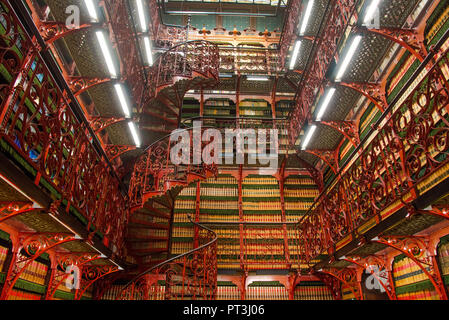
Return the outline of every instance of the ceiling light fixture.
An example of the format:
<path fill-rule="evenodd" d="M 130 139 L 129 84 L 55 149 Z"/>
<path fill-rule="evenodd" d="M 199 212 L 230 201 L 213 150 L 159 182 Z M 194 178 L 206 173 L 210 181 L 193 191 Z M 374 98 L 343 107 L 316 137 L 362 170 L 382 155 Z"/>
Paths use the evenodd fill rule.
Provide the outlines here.
<path fill-rule="evenodd" d="M 144 11 L 144 7 L 142 1 L 143 0 L 136 0 L 136 4 L 139 18 L 141 29 L 142 32 L 147 32 L 147 25 Z"/>
<path fill-rule="evenodd" d="M 146 53 L 147 61 L 148 65 L 151 66 L 153 65 L 153 59 L 151 45 L 150 40 L 148 36 L 145 36 L 143 40 L 144 40 L 144 45 Z"/>
<path fill-rule="evenodd" d="M 310 126 L 306 135 L 306 137 L 302 145 L 301 149 L 304 150 L 306 149 L 316 129 L 316 125 L 311 125 L 313 126 Z"/>
<path fill-rule="evenodd" d="M 295 45 L 292 56 L 290 62 L 289 69 L 292 70 L 293 70 L 296 63 L 296 62 L 300 48 L 301 44 L 301 41 L 299 40 L 297 40 L 295 44 Z"/>
<path fill-rule="evenodd" d="M 305 32 L 308 22 L 309 19 L 311 15 L 312 7 L 313 9 L 314 0 L 309 0 L 308 3 L 302 23 L 300 30 L 300 35 L 303 35 Z"/>
<path fill-rule="evenodd" d="M 370 5 L 367 9 L 363 22 L 365 24 L 369 23 L 373 18 L 376 11 L 380 2 L 380 0 L 372 0 Z"/>
<path fill-rule="evenodd" d="M 92 20 L 97 21 L 98 21 L 98 16 L 96 10 L 96 8 L 93 2 L 93 0 L 84 0 L 86 6 L 89 14 Z"/>
<path fill-rule="evenodd" d="M 136 128 L 133 122 L 129 121 L 131 122 L 128 122 L 129 127 L 136 146 L 138 149 L 140 146 L 140 140 L 138 135 L 137 132 Z"/>
<path fill-rule="evenodd" d="M 361 42 L 362 36 L 358 35 L 356 36 L 355 36 L 347 53 L 343 61 L 338 70 L 336 77 L 336 81 L 340 81 L 346 70 L 355 53 L 357 48 Z"/>
<path fill-rule="evenodd" d="M 317 115 L 317 121 L 321 121 L 321 119 L 325 112 L 336 90 L 333 86 L 332 88 L 329 89 Z"/>
<path fill-rule="evenodd" d="M 126 117 L 129 118 L 130 116 L 130 112 L 126 97 L 121 84 L 115 84 L 114 87 L 115 89 L 120 102 L 120 104 Z"/>
<path fill-rule="evenodd" d="M 247 76 L 247 80 L 250 81 L 267 81 L 270 79 L 266 76 Z"/>
<path fill-rule="evenodd" d="M 115 66 L 113 62 L 111 53 L 107 42 L 103 31 L 97 31 L 96 34 L 99 43 L 110 74 L 112 78 L 116 78 L 117 76 L 117 72 Z"/>

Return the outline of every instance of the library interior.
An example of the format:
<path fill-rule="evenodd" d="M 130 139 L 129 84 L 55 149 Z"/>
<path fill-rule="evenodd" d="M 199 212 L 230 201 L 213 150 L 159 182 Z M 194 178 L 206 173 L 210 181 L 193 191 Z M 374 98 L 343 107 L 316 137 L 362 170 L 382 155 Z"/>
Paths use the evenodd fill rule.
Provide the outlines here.
<path fill-rule="evenodd" d="M 431 0 L 0 0 L 0 300 L 449 300 L 449 150 L 449 1 Z"/>

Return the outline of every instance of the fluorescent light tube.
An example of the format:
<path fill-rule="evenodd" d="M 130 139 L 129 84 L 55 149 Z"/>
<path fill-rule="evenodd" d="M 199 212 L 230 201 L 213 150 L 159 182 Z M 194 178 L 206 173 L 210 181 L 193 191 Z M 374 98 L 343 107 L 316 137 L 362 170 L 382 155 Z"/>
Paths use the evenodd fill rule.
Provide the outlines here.
<path fill-rule="evenodd" d="M 250 81 L 268 81 L 269 79 L 268 77 L 264 76 L 247 76 L 247 80 Z"/>
<path fill-rule="evenodd" d="M 292 56 L 290 60 L 289 70 L 290 68 L 290 70 L 294 69 L 299 51 L 301 45 L 301 41 L 299 40 L 297 41 L 296 41 Z"/>
<path fill-rule="evenodd" d="M 115 84 L 114 86 L 118 97 L 120 102 L 120 104 L 126 117 L 128 118 L 130 117 L 130 113 L 129 108 L 125 95 L 121 84 Z"/>
<path fill-rule="evenodd" d="M 316 129 L 316 125 L 312 125 L 309 129 L 307 133 L 306 137 L 304 141 L 301 149 L 304 150 L 306 149 Z"/>
<path fill-rule="evenodd" d="M 110 52 L 108 44 L 104 35 L 103 31 L 98 31 L 96 32 L 97 38 L 99 43 L 105 60 L 110 74 L 112 78 L 116 78 L 117 76 L 117 72 L 113 62 L 111 52 Z"/>
<path fill-rule="evenodd" d="M 300 35 L 303 35 L 306 29 L 308 22 L 309 19 L 311 15 L 311 13 L 313 6 L 314 0 L 309 0 L 308 3 L 302 23 L 300 31 Z"/>
<path fill-rule="evenodd" d="M 330 103 L 331 99 L 333 96 L 336 90 L 335 88 L 330 88 L 324 100 L 324 101 L 320 107 L 320 109 L 317 116 L 317 121 L 321 121 L 321 119 L 328 106 Z"/>
<path fill-rule="evenodd" d="M 93 19 L 94 21 L 98 21 L 98 16 L 96 10 L 96 8 L 93 2 L 93 0 L 84 0 L 86 6 L 89 14 L 92 20 Z"/>
<path fill-rule="evenodd" d="M 133 138 L 135 143 L 136 147 L 140 147 L 140 140 L 136 130 L 135 126 L 133 122 L 128 122 L 129 127 Z"/>
<path fill-rule="evenodd" d="M 144 7 L 142 1 L 143 0 L 136 0 L 136 3 L 139 19 L 142 33 L 147 31 L 147 25 L 144 11 Z"/>
<path fill-rule="evenodd" d="M 144 45 L 147 59 L 147 63 L 151 66 L 153 65 L 153 59 L 151 47 L 150 40 L 148 36 L 144 37 Z"/>
<path fill-rule="evenodd" d="M 355 52 L 361 41 L 362 37 L 363 36 L 357 35 L 353 40 L 349 49 L 343 61 L 338 70 L 338 72 L 336 78 L 337 81 L 340 81 L 346 70 L 355 53 Z"/>
<path fill-rule="evenodd" d="M 380 0 L 372 0 L 370 5 L 367 9 L 363 22 L 365 24 L 371 21 L 373 18 L 377 8 L 380 2 Z"/>

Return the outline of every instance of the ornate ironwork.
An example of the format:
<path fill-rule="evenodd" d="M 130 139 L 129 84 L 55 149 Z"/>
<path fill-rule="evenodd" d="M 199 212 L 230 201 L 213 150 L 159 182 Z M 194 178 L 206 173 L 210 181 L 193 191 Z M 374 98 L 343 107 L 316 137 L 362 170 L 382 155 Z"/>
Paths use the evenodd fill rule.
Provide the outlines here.
<path fill-rule="evenodd" d="M 442 277 L 437 266 L 437 263 L 435 259 L 435 253 L 429 252 L 427 243 L 429 242 L 429 239 L 425 237 L 413 236 L 383 236 L 370 240 L 373 242 L 380 243 L 393 248 L 399 251 L 415 262 L 418 266 L 430 280 L 439 295 L 441 300 L 448 300 L 448 297 Z"/>
<path fill-rule="evenodd" d="M 324 82 L 326 72 L 336 53 L 338 45 L 348 25 L 351 18 L 355 11 L 357 0 L 343 0 L 332 2 L 329 15 L 324 25 L 323 36 L 316 39 L 316 48 L 311 66 L 304 74 L 298 87 L 300 88 L 295 97 L 296 105 L 289 115 L 290 122 L 289 133 L 290 144 L 294 146 L 297 138 L 302 129 L 305 122 L 309 120 L 311 113 L 312 104 L 314 103 L 316 95 L 320 90 Z"/>
<path fill-rule="evenodd" d="M 216 164 L 193 164 L 194 153 L 190 152 L 189 159 L 183 159 L 182 163 L 176 165 L 171 163 L 170 156 L 172 147 L 178 143 L 178 141 L 172 141 L 169 135 L 157 141 L 148 147 L 143 154 L 136 161 L 129 185 L 129 194 L 131 211 L 143 206 L 146 201 L 152 197 L 165 194 L 167 191 L 177 186 L 183 187 L 194 181 L 214 176 L 218 173 Z M 193 130 L 185 130 L 192 142 L 193 134 Z M 201 150 L 201 155 L 205 145 L 204 141 Z"/>
<path fill-rule="evenodd" d="M 97 85 L 98 85 L 109 82 L 112 80 L 109 78 L 103 78 L 81 77 L 69 77 L 68 82 L 69 86 L 70 86 L 74 96 L 78 96 L 84 92 Z"/>
<path fill-rule="evenodd" d="M 172 258 L 145 271 L 137 276 L 124 287 L 121 292 L 116 298 L 122 300 L 171 300 L 182 299 L 205 300 L 215 300 L 217 291 L 217 236 L 213 231 L 201 225 L 193 222 L 189 215 L 190 222 L 199 228 L 199 247 L 185 253 Z"/>
<path fill-rule="evenodd" d="M 76 290 L 74 300 L 80 300 L 83 296 L 86 290 L 94 283 L 98 280 L 108 275 L 119 271 L 120 270 L 117 266 L 113 265 L 83 265 L 81 279 L 80 284 L 80 288 Z"/>
<path fill-rule="evenodd" d="M 402 99 L 388 118 L 383 121 L 382 125 L 373 130 L 372 137 L 358 157 L 339 173 L 336 181 L 322 193 L 308 213 L 299 223 L 305 261 L 309 262 L 318 255 L 325 252 L 332 253 L 336 243 L 353 232 L 357 234 L 360 226 L 373 217 L 379 220 L 382 211 L 396 201 L 403 207 L 417 196 L 416 186 L 449 162 L 446 156 L 448 151 L 449 121 L 446 111 L 449 104 L 449 95 L 448 74 L 443 71 L 449 63 L 448 58 L 449 51 L 447 48 L 436 63 L 429 59 L 431 65 L 422 65 L 422 69 L 426 68 L 426 73 Z M 310 243 L 317 246 L 310 247 Z"/>
<path fill-rule="evenodd" d="M 107 154 L 111 161 L 116 158 L 125 153 L 136 149 L 136 146 L 132 145 L 106 145 L 105 148 L 105 150 Z"/>
<path fill-rule="evenodd" d="M 88 133 L 88 124 L 80 121 L 71 109 L 65 92 L 61 90 L 38 52 L 40 48 L 34 44 L 13 12 L 7 0 L 1 0 L 0 14 L 5 22 L 6 31 L 0 36 L 4 44 L 0 50 L 0 62 L 11 76 L 10 83 L 0 87 L 6 98 L 1 102 L 0 119 L 0 138 L 11 146 L 18 155 L 36 171 L 36 184 L 43 179 L 61 195 L 61 200 L 67 201 L 67 206 L 75 209 L 88 220 L 88 229 L 92 226 L 105 237 L 105 243 L 109 242 L 115 254 L 121 254 L 123 247 L 124 228 L 126 224 L 127 216 L 126 201 L 119 188 L 119 182 L 110 172 L 111 168 L 91 143 L 91 137 Z"/>
<path fill-rule="evenodd" d="M 43 208 L 35 208 L 33 207 L 33 203 L 29 202 L 21 201 L 6 202 L 0 201 L 0 223 L 12 217 L 31 212 L 36 212 L 44 210 Z"/>
<path fill-rule="evenodd" d="M 46 21 L 40 21 L 38 27 L 41 34 L 43 38 L 47 44 L 51 44 L 55 42 L 55 41 L 72 33 L 92 27 L 92 24 L 86 24 L 75 27 L 76 26 L 69 27 L 66 22 Z"/>
<path fill-rule="evenodd" d="M 61 244 L 79 239 L 75 235 L 64 233 L 34 233 L 30 234 L 24 233 L 19 235 L 19 243 L 15 244 L 13 261 L 12 262 L 9 269 L 6 274 L 6 278 L 1 293 L 0 300 L 4 300 L 9 296 L 10 292 L 23 271 L 37 258 L 42 254 L 55 247 Z"/>
<path fill-rule="evenodd" d="M 112 117 L 103 117 L 97 116 L 99 117 L 91 117 L 89 121 L 89 123 L 93 130 L 97 133 L 112 125 L 125 120 L 124 116 L 120 118 Z"/>
<path fill-rule="evenodd" d="M 70 275 L 67 271 L 66 273 L 67 267 L 74 266 L 80 267 L 85 264 L 100 258 L 99 254 L 88 253 L 78 252 L 73 252 L 75 253 L 57 254 L 55 258 L 55 266 L 52 266 L 52 271 L 51 277 L 46 290 L 45 300 L 51 300 L 59 287 L 63 284 Z"/>
<path fill-rule="evenodd" d="M 333 128 L 343 134 L 354 147 L 357 147 L 360 143 L 359 131 L 358 124 L 354 121 L 322 121 L 318 122 L 318 123 L 326 125 Z"/>

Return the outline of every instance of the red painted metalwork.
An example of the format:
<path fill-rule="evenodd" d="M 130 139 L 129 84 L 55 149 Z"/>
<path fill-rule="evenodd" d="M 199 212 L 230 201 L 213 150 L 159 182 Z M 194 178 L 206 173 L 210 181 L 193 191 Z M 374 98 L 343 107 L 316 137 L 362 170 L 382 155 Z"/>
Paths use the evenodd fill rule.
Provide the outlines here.
<path fill-rule="evenodd" d="M 299 12 L 301 5 L 302 1 L 298 0 L 289 1 L 287 11 L 286 9 L 287 15 L 284 21 L 283 30 L 280 41 L 279 58 L 279 66 L 284 67 L 287 55 L 291 45 L 294 40 L 296 36 L 296 32 L 298 27 L 298 23 L 300 15 Z"/>
<path fill-rule="evenodd" d="M 323 124 L 333 128 L 343 134 L 354 147 L 357 147 L 360 143 L 360 141 L 358 123 L 354 121 L 321 121 L 316 123 L 321 124 Z"/>
<path fill-rule="evenodd" d="M 183 43 L 171 48 L 167 51 L 163 53 L 153 65 L 150 71 L 147 87 L 149 91 L 147 97 L 151 98 L 157 95 L 157 93 L 167 86 L 171 86 L 176 82 L 183 78 L 191 79 L 197 77 L 202 77 L 206 79 L 211 79 L 209 86 L 214 86 L 218 80 L 219 60 L 219 55 L 218 46 L 210 42 L 200 40 L 196 40 Z M 207 81 L 200 85 L 204 88 L 208 88 Z"/>
<path fill-rule="evenodd" d="M 70 275 L 71 274 L 66 272 L 67 267 L 71 266 L 75 266 L 80 267 L 89 262 L 96 260 L 100 258 L 99 254 L 74 252 L 72 253 L 60 254 L 56 254 L 56 257 L 54 259 L 55 264 L 51 269 L 51 277 L 48 285 L 47 286 L 46 293 L 44 299 L 47 300 L 51 300 L 59 287 L 59 286 L 63 284 Z"/>
<path fill-rule="evenodd" d="M 279 60 L 279 52 L 277 51 L 264 48 L 230 48 L 222 47 L 219 49 L 220 61 L 220 71 L 232 73 L 242 73 L 246 74 L 250 73 L 267 74 L 271 75 L 280 72 L 283 68 L 281 63 Z"/>
<path fill-rule="evenodd" d="M 325 22 L 323 22 L 323 31 L 322 36 L 316 39 L 316 49 L 313 54 L 313 61 L 309 69 L 304 72 L 301 82 L 298 86 L 299 90 L 295 98 L 296 106 L 289 115 L 290 122 L 289 133 L 289 140 L 291 145 L 294 146 L 297 138 L 302 130 L 304 123 L 311 117 L 311 109 L 317 95 L 321 90 L 323 86 L 326 72 L 334 57 L 337 51 L 338 45 L 355 11 L 357 0 L 341 0 L 339 1 L 333 1 L 330 5 L 330 11 Z"/>
<path fill-rule="evenodd" d="M 125 153 L 136 149 L 136 146 L 132 145 L 106 145 L 105 148 L 105 150 L 108 156 L 111 161 L 123 154 Z"/>
<path fill-rule="evenodd" d="M 342 300 L 341 282 L 336 278 L 335 277 L 325 273 L 317 272 L 312 273 L 323 282 L 327 287 L 330 291 L 334 298 L 334 300 Z"/>
<path fill-rule="evenodd" d="M 110 35 L 112 43 L 116 46 L 119 56 L 121 80 L 127 81 L 131 92 L 132 97 L 131 101 L 135 101 L 138 105 L 141 101 L 146 93 L 145 84 L 147 79 L 142 61 L 139 60 L 140 54 L 137 42 L 135 41 L 130 41 L 130 38 L 134 33 L 133 27 L 129 18 L 132 13 L 128 11 L 127 1 L 120 1 L 106 0 L 101 2 L 103 4 L 107 22 L 111 31 L 112 31 Z"/>
<path fill-rule="evenodd" d="M 81 77 L 76 77 L 72 76 L 67 79 L 69 85 L 75 97 L 79 96 L 80 95 L 84 92 L 95 86 L 106 83 L 113 81 L 109 78 L 103 78 Z"/>
<path fill-rule="evenodd" d="M 424 28 L 418 29 L 385 28 L 385 27 L 379 29 L 373 28 L 368 28 L 361 26 L 355 26 L 355 31 L 363 33 L 371 33 L 375 34 L 380 35 L 392 41 L 397 43 L 403 47 L 407 50 L 421 62 L 422 62 L 428 53 L 426 48 L 424 44 Z"/>
<path fill-rule="evenodd" d="M 112 125 L 127 120 L 123 117 L 119 118 L 113 117 L 101 117 L 97 116 L 99 117 L 92 117 L 89 119 L 89 123 L 95 133 L 98 133 L 108 127 Z"/>
<path fill-rule="evenodd" d="M 33 203 L 24 201 L 15 201 L 9 202 L 0 201 L 0 223 L 3 222 L 8 219 L 19 215 L 28 213 L 33 212 L 37 212 L 42 211 L 45 209 L 43 208 L 35 208 L 33 207 Z"/>
<path fill-rule="evenodd" d="M 358 266 L 363 270 L 367 269 L 371 266 L 378 266 L 379 270 L 383 270 L 386 269 L 386 265 L 385 260 L 375 255 L 371 255 L 363 258 L 357 256 L 349 257 L 342 259 L 340 259 L 354 264 Z M 389 278 L 377 273 L 371 268 L 370 273 L 378 280 L 379 284 L 383 287 L 387 294 L 390 300 L 397 300 L 394 290 L 394 286 L 389 282 Z"/>
<path fill-rule="evenodd" d="M 215 300 L 217 291 L 217 236 L 213 231 L 192 221 L 189 215 L 190 221 L 200 229 L 199 236 L 199 247 L 185 253 L 172 258 L 145 271 L 137 276 L 125 286 L 121 292 L 116 298 L 122 300 L 174 300 L 181 299 L 204 300 Z M 165 289 L 161 296 L 161 286 Z M 163 285 L 158 282 L 163 280 Z"/>
<path fill-rule="evenodd" d="M 75 296 L 74 300 L 80 300 L 84 294 L 87 289 L 94 283 L 105 276 L 120 270 L 117 266 L 105 265 L 82 265 L 82 274 L 80 284 L 80 288 L 75 291 Z"/>
<path fill-rule="evenodd" d="M 363 295 L 361 291 L 358 282 L 356 269 L 352 268 L 344 268 L 340 269 L 332 268 L 324 269 L 319 270 L 316 274 L 322 273 L 330 276 L 342 283 L 341 290 L 346 288 L 351 290 L 357 300 L 363 300 Z M 357 290 L 354 288 L 358 288 Z"/>
<path fill-rule="evenodd" d="M 64 243 L 77 240 L 78 238 L 71 234 L 63 233 L 20 233 L 17 243 L 13 243 L 13 259 L 7 271 L 0 298 L 0 300 L 6 300 L 19 277 L 24 270 L 37 258 L 44 253 L 53 248 Z"/>
<path fill-rule="evenodd" d="M 438 264 L 435 258 L 435 253 L 428 249 L 429 238 L 422 236 L 393 236 L 384 236 L 373 239 L 370 241 L 386 245 L 402 253 L 415 262 L 418 266 L 428 277 L 439 295 L 441 300 L 448 300 L 448 296 L 443 279 L 438 267 Z"/>
<path fill-rule="evenodd" d="M 140 157 L 136 161 L 129 185 L 129 194 L 131 210 L 142 207 L 147 200 L 155 196 L 162 195 L 172 188 L 177 186 L 181 187 L 185 186 L 194 181 L 214 176 L 218 173 L 216 165 L 212 164 L 208 165 L 204 163 L 196 165 L 193 164 L 193 152 L 190 152 L 189 159 L 184 159 L 186 164 L 175 165 L 171 163 L 170 156 L 172 148 L 178 141 L 172 141 L 170 135 L 150 145 Z M 185 130 L 192 140 L 193 130 Z M 201 150 L 201 155 L 205 144 L 203 143 Z"/>
<path fill-rule="evenodd" d="M 437 61 L 428 60 L 430 65 L 421 65 L 427 72 L 423 79 L 415 82 L 416 86 L 405 95 L 393 113 L 378 126 L 372 134 L 373 138 L 366 143 L 358 158 L 351 161 L 349 165 L 341 169 L 335 182 L 322 193 L 305 217 L 301 219 L 298 225 L 301 236 L 300 242 L 304 249 L 303 256 L 306 263 L 322 253 L 332 254 L 336 243 L 352 233 L 358 235 L 358 228 L 374 216 L 380 222 L 380 213 L 397 200 L 404 206 L 418 196 L 415 186 L 448 163 L 448 159 L 443 157 L 449 148 L 449 120 L 446 113 L 449 103 L 449 86 L 447 82 L 448 76 L 443 70 L 449 63 L 447 48 Z"/>
<path fill-rule="evenodd" d="M 338 157 L 338 150 L 319 150 L 305 149 L 307 150 L 303 150 L 303 151 L 316 156 L 317 157 L 323 160 L 332 170 L 335 174 L 339 170 Z"/>
<path fill-rule="evenodd" d="M 120 254 L 123 247 L 123 239 L 127 216 L 126 202 L 119 189 L 119 182 L 110 172 L 111 168 L 91 143 L 92 138 L 88 133 L 87 124 L 79 120 L 70 107 L 66 92 L 62 92 L 38 52 L 40 49 L 27 34 L 12 10 L 7 0 L 1 0 L 0 12 L 5 22 L 6 30 L 0 37 L 4 44 L 0 50 L 0 62 L 12 77 L 10 83 L 2 86 L 1 89 L 7 98 L 2 101 L 0 113 L 0 138 L 5 142 L 36 171 L 36 185 L 43 179 L 61 195 L 61 200 L 67 200 L 66 209 L 73 208 L 88 220 L 88 225 L 93 226 L 109 240 L 115 254 Z M 20 49 L 15 45 L 20 44 Z M 21 50 L 19 55 L 16 50 Z"/>
<path fill-rule="evenodd" d="M 38 29 L 43 38 L 48 45 L 53 44 L 57 40 L 75 32 L 93 27 L 91 24 L 85 24 L 78 26 L 69 27 L 66 22 L 46 21 L 39 21 Z"/>
<path fill-rule="evenodd" d="M 443 218 L 445 219 L 449 219 L 449 209 L 445 207 L 439 207 L 432 205 L 431 209 L 417 210 L 416 209 L 415 213 L 428 214 Z"/>
<path fill-rule="evenodd" d="M 380 112 L 384 112 L 388 105 L 386 98 L 385 83 L 361 83 L 351 82 L 353 83 L 345 82 L 337 82 L 332 85 L 338 85 L 344 87 L 350 88 L 360 93 L 370 100 L 379 110 Z"/>

